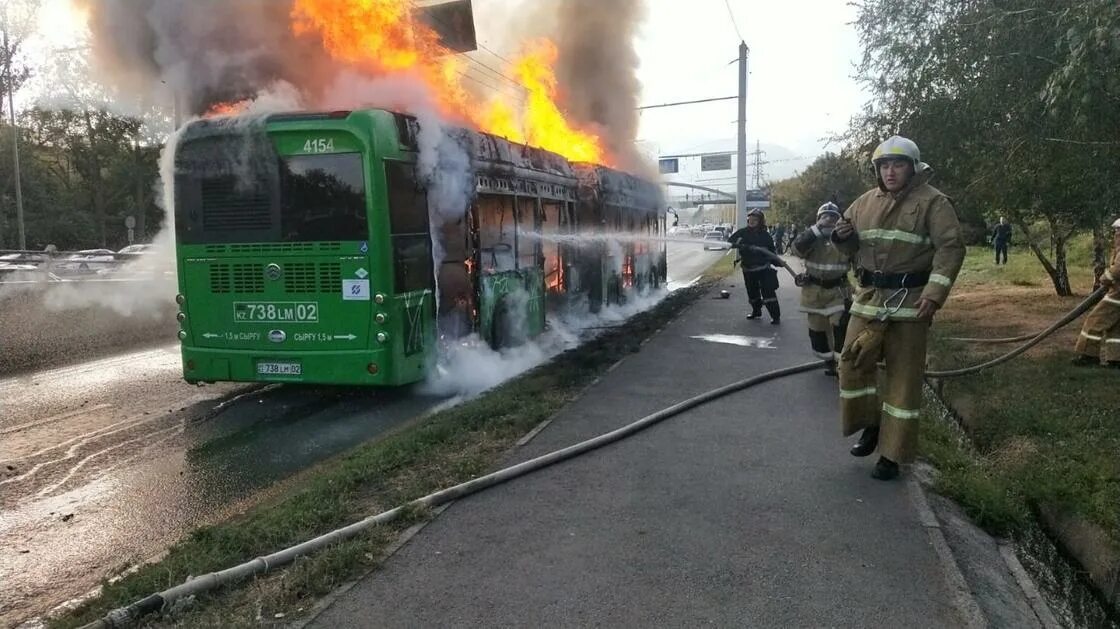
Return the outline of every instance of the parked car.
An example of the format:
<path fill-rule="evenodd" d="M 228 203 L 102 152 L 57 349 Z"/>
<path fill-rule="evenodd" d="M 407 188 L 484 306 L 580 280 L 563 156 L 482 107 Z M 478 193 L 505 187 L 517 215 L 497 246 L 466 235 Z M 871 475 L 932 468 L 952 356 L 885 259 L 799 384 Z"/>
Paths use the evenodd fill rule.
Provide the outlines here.
<path fill-rule="evenodd" d="M 18 272 L 32 272 L 37 271 L 49 260 L 49 256 L 45 253 L 12 253 L 8 254 L 0 255 L 0 274 L 5 275 L 9 275 Z"/>
<path fill-rule="evenodd" d="M 126 254 L 132 254 L 151 253 L 153 249 L 153 245 L 149 244 L 133 244 L 123 248 L 117 253 Z"/>
<path fill-rule="evenodd" d="M 92 273 L 100 269 L 114 265 L 116 261 L 115 253 L 108 249 L 91 249 L 76 252 L 68 256 L 63 260 L 54 264 L 52 268 L 58 271 L 68 273 Z"/>
<path fill-rule="evenodd" d="M 704 235 L 704 250 L 725 250 L 730 249 L 730 243 L 728 242 L 726 234 L 721 230 L 713 230 Z"/>

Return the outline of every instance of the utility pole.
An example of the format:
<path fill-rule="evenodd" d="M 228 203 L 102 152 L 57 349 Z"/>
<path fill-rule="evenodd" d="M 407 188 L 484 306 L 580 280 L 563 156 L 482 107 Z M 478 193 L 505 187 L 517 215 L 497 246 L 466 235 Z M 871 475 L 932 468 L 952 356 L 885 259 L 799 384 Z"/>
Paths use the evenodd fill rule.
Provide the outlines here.
<path fill-rule="evenodd" d="M 739 47 L 739 85 L 738 142 L 737 165 L 736 228 L 746 227 L 746 157 L 747 153 L 746 142 L 746 106 L 749 47 L 742 40 Z"/>
<path fill-rule="evenodd" d="M 12 134 L 14 183 L 16 202 L 19 249 L 26 250 L 26 239 L 23 212 L 23 205 L 18 145 L 19 135 L 15 120 L 13 96 L 14 88 L 14 79 L 11 66 L 11 54 L 6 54 L 7 97 Z M 5 53 L 10 53 L 9 46 L 9 26 L 6 6 L 3 15 L 3 46 Z"/>

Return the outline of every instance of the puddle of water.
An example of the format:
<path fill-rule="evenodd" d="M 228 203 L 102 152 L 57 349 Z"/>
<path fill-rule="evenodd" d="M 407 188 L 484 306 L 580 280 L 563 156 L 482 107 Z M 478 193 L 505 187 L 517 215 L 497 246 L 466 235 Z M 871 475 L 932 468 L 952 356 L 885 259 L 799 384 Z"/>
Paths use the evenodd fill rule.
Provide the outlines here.
<path fill-rule="evenodd" d="M 667 283 L 667 291 L 672 292 L 681 289 L 690 287 L 697 283 L 703 276 L 698 276 L 688 281 L 669 280 Z"/>
<path fill-rule="evenodd" d="M 775 349 L 774 343 L 776 339 L 775 337 L 757 337 L 736 335 L 718 334 L 709 334 L 705 335 L 695 335 L 690 337 L 709 342 L 734 345 L 746 347 L 765 349 Z"/>

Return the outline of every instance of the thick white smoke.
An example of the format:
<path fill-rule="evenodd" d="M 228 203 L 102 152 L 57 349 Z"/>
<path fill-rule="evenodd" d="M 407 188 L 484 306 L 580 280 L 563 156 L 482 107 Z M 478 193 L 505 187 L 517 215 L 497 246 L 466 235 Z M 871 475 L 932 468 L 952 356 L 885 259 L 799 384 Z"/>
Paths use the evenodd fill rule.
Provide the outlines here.
<path fill-rule="evenodd" d="M 605 329 L 619 325 L 631 317 L 656 305 L 667 295 L 668 291 L 661 290 L 633 297 L 624 304 L 602 308 L 598 313 L 590 313 L 585 304 L 575 304 L 572 309 L 549 318 L 547 330 L 532 342 L 516 347 L 499 350 L 491 349 L 480 337 L 471 336 L 448 348 L 437 367 L 420 387 L 421 391 L 428 394 L 464 398 L 472 397 L 496 386 L 601 333 Z"/>

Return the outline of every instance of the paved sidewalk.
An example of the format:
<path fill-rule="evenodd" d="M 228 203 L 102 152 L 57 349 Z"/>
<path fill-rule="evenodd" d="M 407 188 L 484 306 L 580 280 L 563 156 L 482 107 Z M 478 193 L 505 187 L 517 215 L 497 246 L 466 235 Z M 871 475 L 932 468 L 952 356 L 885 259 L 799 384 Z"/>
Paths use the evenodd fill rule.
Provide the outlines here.
<path fill-rule="evenodd" d="M 317 627 L 697 626 L 784 627 L 961 627 L 934 550 L 903 482 L 882 483 L 868 477 L 874 458 L 854 459 L 839 432 L 835 380 L 816 371 L 762 385 L 695 409 L 622 442 L 455 503 L 371 575 L 336 600 L 310 626 Z M 569 407 L 512 458 L 522 460 L 589 438 L 709 389 L 767 370 L 811 361 L 804 316 L 796 311 L 796 289 L 785 284 L 779 292 L 784 315 L 782 326 L 745 319 L 746 298 L 737 282 L 730 300 L 703 298 Z M 768 347 L 746 347 L 694 338 L 714 334 L 755 337 Z"/>

